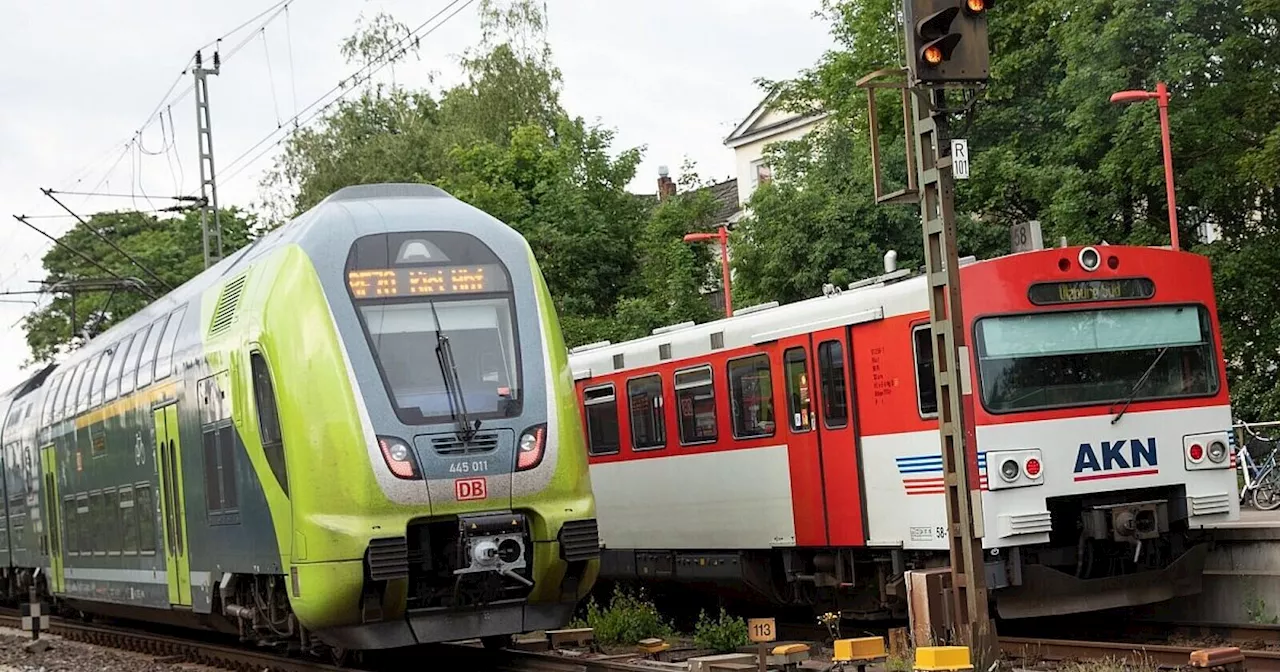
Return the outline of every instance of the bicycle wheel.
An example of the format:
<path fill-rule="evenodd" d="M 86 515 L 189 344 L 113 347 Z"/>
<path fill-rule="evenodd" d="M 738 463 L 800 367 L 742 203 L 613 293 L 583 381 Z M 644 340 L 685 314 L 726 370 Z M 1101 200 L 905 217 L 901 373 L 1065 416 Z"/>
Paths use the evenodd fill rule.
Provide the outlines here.
<path fill-rule="evenodd" d="M 1274 510 L 1280 507 L 1280 483 L 1276 477 L 1276 473 L 1274 472 L 1266 477 L 1251 493 L 1251 497 L 1254 508 L 1264 511 Z"/>

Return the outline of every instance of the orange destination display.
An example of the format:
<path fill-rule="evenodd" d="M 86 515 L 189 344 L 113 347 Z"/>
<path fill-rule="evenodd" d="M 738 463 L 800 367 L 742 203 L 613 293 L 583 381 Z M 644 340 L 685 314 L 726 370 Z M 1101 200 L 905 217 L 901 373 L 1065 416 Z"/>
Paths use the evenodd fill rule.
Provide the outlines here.
<path fill-rule="evenodd" d="M 354 297 L 358 299 L 369 298 L 429 295 L 468 294 L 502 291 L 508 286 L 505 275 L 497 265 L 474 265 L 470 266 L 444 266 L 413 268 L 353 270 L 348 272 L 347 283 Z"/>

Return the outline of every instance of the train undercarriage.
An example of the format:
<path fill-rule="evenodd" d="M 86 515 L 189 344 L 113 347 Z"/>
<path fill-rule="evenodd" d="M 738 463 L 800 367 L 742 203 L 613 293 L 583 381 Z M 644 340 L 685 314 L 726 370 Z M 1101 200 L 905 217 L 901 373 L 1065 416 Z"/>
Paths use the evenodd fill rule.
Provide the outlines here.
<path fill-rule="evenodd" d="M 1006 619 L 1034 618 L 1149 604 L 1200 592 L 1205 560 L 1212 536 L 1205 531 L 1188 529 L 1185 490 L 1180 486 L 1094 495 L 1053 498 L 1047 501 L 1053 526 L 1048 543 L 986 549 L 983 565 L 994 614 Z M 691 589 L 738 604 L 812 608 L 819 613 L 838 612 L 846 619 L 875 621 L 907 618 L 907 572 L 948 566 L 947 551 L 865 547 L 861 548 L 802 548 L 722 551 L 670 550 L 602 550 L 601 578 L 611 582 L 642 584 L 660 592 L 666 588 Z"/>

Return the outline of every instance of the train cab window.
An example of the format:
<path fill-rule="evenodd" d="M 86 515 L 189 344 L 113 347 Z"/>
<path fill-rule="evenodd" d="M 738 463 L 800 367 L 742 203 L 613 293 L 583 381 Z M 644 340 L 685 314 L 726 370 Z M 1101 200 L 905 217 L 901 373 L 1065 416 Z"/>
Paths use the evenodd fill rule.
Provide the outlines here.
<path fill-rule="evenodd" d="M 132 349 L 129 361 L 122 375 L 124 379 L 121 387 L 131 391 L 142 388 L 146 383 L 142 382 L 142 372 L 143 353 L 151 341 L 151 333 L 156 331 L 155 324 L 150 324 L 139 331 Z M 150 382 L 150 373 L 145 380 Z"/>
<path fill-rule="evenodd" d="M 774 410 L 772 381 L 768 355 L 761 354 L 731 361 L 727 364 L 734 438 L 745 439 L 773 436 L 775 432 Z"/>
<path fill-rule="evenodd" d="M 154 379 L 158 381 L 167 378 L 173 371 L 173 354 L 178 332 L 187 307 L 183 306 L 172 313 L 159 343 L 156 362 Z"/>
<path fill-rule="evenodd" d="M 275 394 L 266 360 L 261 353 L 252 352 L 250 358 L 259 428 L 263 449 L 269 464 L 278 483 L 287 496 L 289 491 L 282 433 L 278 413 L 277 398 Z"/>
<path fill-rule="evenodd" d="M 934 350 L 931 337 L 931 328 L 928 324 L 915 327 L 912 331 L 913 348 L 915 356 L 918 410 L 922 418 L 936 416 L 938 412 L 937 395 L 934 368 Z"/>
<path fill-rule="evenodd" d="M 134 510 L 134 491 L 132 486 L 124 486 L 119 489 L 119 509 L 117 514 L 120 520 L 122 535 L 122 548 L 124 555 L 136 555 L 138 551 L 138 517 Z"/>
<path fill-rule="evenodd" d="M 106 380 L 117 351 L 120 344 L 114 344 L 106 349 L 102 354 L 91 381 L 89 407 L 94 408 L 104 400 L 105 394 Z"/>
<path fill-rule="evenodd" d="M 812 428 L 812 399 L 807 362 L 807 354 L 803 348 L 791 348 L 784 353 L 784 374 L 786 379 L 788 407 L 792 432 L 809 432 Z"/>
<path fill-rule="evenodd" d="M 679 427 L 679 437 L 682 445 L 688 445 L 713 442 L 717 439 L 715 400 L 712 370 L 709 365 L 695 369 L 675 372 L 675 389 Z"/>
<path fill-rule="evenodd" d="M 121 393 L 121 378 L 126 362 L 131 354 L 130 349 L 134 340 L 134 335 L 130 335 L 120 342 L 117 346 L 107 380 L 104 401 L 111 401 L 118 398 Z"/>
<path fill-rule="evenodd" d="M 606 455 L 618 453 L 620 449 L 619 428 L 615 390 L 613 384 L 584 389 L 585 414 L 588 433 L 588 449 L 590 455 Z"/>
<path fill-rule="evenodd" d="M 818 350 L 818 357 L 822 410 L 824 426 L 828 429 L 842 428 L 848 426 L 848 412 L 844 356 L 842 342 L 833 340 L 820 343 Z"/>
<path fill-rule="evenodd" d="M 152 382 L 156 359 L 156 354 L 163 330 L 168 322 L 169 317 L 165 316 L 153 322 L 149 333 L 141 351 L 137 376 L 137 385 L 139 389 Z"/>
<path fill-rule="evenodd" d="M 632 444 L 633 450 L 650 450 L 663 448 L 666 443 L 664 409 L 661 377 L 656 374 L 627 381 L 628 406 L 630 413 Z"/>
<path fill-rule="evenodd" d="M 156 549 L 156 507 L 150 484 L 140 484 L 135 486 L 135 504 L 134 509 L 137 514 L 139 547 L 142 554 L 154 554 Z"/>
<path fill-rule="evenodd" d="M 77 414 L 90 408 L 89 402 L 91 396 L 90 392 L 95 375 L 102 357 L 102 353 L 98 353 L 89 360 L 84 373 L 81 377 L 80 384 L 76 399 L 75 410 Z"/>

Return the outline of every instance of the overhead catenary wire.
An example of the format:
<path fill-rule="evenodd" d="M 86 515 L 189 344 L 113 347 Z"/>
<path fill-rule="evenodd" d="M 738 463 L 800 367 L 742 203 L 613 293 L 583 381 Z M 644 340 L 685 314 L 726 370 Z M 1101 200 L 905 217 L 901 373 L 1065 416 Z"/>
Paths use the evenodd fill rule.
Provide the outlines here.
<path fill-rule="evenodd" d="M 41 189 L 43 193 L 74 217 L 82 225 L 116 252 L 122 256 L 135 266 L 151 277 L 167 290 L 172 290 L 172 287 L 151 269 L 118 246 L 96 228 L 74 212 L 55 196 L 51 189 Z"/>
<path fill-rule="evenodd" d="M 283 129 L 291 125 L 290 132 L 309 122 L 344 97 L 361 83 L 371 78 L 392 62 L 387 57 L 393 54 L 409 41 L 427 37 L 475 2 L 475 0 L 453 0 L 445 6 L 361 67 L 310 103 L 282 124 L 226 164 L 220 183 L 225 184 L 255 162 L 273 147 L 288 137 L 288 132 L 272 144 L 272 139 Z M 257 153 L 246 163 L 241 162 L 266 144 L 266 150 Z M 417 34 L 442 16 L 445 17 L 421 35 Z M 324 102 L 335 93 L 339 94 L 331 100 Z"/>
<path fill-rule="evenodd" d="M 12 215 L 13 218 L 34 230 L 60 247 L 67 250 L 116 279 L 124 282 L 125 278 L 96 260 L 68 244 L 53 236 L 28 221 L 25 215 Z M 140 288 L 152 301 L 158 297 L 145 285 Z"/>

